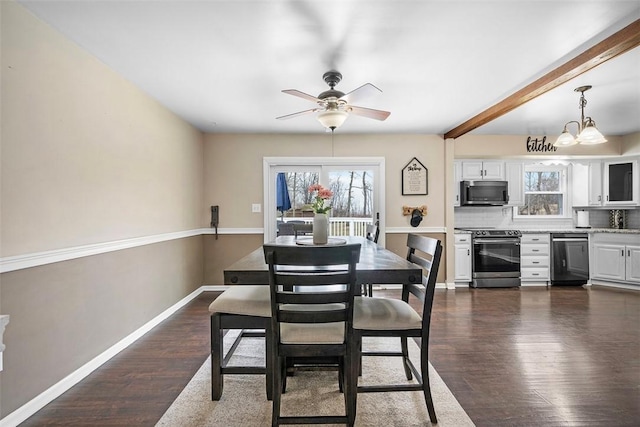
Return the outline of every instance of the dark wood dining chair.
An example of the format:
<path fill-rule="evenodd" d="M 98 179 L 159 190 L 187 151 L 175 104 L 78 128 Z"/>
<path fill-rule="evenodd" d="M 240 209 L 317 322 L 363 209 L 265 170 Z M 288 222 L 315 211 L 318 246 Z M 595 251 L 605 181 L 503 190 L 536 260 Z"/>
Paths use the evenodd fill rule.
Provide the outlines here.
<path fill-rule="evenodd" d="M 284 246 L 264 244 L 265 258 L 269 267 L 269 280 L 271 296 L 271 324 L 273 372 L 272 409 L 272 425 L 289 424 L 341 424 L 354 425 L 356 415 L 357 361 L 358 353 L 353 335 L 353 317 L 354 297 L 359 291 L 356 281 L 356 265 L 359 260 L 361 244 L 351 244 L 332 246 Z M 326 364 L 330 362 L 339 366 L 339 384 L 344 392 L 345 406 L 345 415 L 315 415 L 281 416 L 281 397 L 286 387 L 286 369 L 293 363 L 298 364 Z"/>
<path fill-rule="evenodd" d="M 439 240 L 414 234 L 409 234 L 407 240 L 408 251 L 407 260 L 421 266 L 423 270 L 422 286 L 415 284 L 403 285 L 402 299 L 384 298 L 375 297 L 369 298 L 357 297 L 354 314 L 354 334 L 361 350 L 363 337 L 400 337 L 400 351 L 376 352 L 361 352 L 362 356 L 394 357 L 402 357 L 406 378 L 411 381 L 414 375 L 418 383 L 407 383 L 388 385 L 370 385 L 358 387 L 358 393 L 370 392 L 423 391 L 431 423 L 436 424 L 437 420 L 429 383 L 428 358 L 430 321 L 436 282 L 443 247 Z M 408 341 L 410 337 L 420 339 L 420 371 L 417 370 L 408 353 Z M 422 316 L 409 305 L 409 295 L 413 295 L 422 301 Z M 360 356 L 359 363 L 363 363 Z"/>
<path fill-rule="evenodd" d="M 374 224 L 368 224 L 366 227 L 366 236 L 365 234 L 366 239 L 374 242 L 375 243 L 379 242 L 378 241 L 380 231 L 378 225 Z"/>
<path fill-rule="evenodd" d="M 366 233 L 365 238 L 370 241 L 377 243 L 380 231 L 377 224 L 368 224 L 366 227 Z M 373 290 L 373 284 L 363 284 L 362 294 L 366 296 L 373 296 L 372 292 Z"/>
<path fill-rule="evenodd" d="M 271 327 L 271 315 L 270 292 L 268 285 L 237 285 L 229 288 L 216 298 L 209 306 L 211 328 L 211 390 L 212 400 L 220 400 L 223 392 L 224 374 L 253 374 L 265 375 L 265 384 L 267 400 L 271 400 L 272 385 L 271 348 L 271 337 L 269 331 Z M 241 340 L 250 337 L 265 337 L 265 365 L 255 366 L 242 366 L 233 364 L 232 357 Z M 239 334 L 225 355 L 223 343 L 224 330 L 240 330 Z"/>
<path fill-rule="evenodd" d="M 295 238 L 297 239 L 300 236 L 311 235 L 313 232 L 313 224 L 309 223 L 295 223 L 293 226 Z"/>

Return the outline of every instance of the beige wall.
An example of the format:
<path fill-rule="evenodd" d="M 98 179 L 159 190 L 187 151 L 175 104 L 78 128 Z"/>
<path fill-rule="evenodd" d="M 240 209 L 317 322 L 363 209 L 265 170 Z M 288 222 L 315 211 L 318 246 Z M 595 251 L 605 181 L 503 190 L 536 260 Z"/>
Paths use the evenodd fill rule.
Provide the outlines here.
<path fill-rule="evenodd" d="M 2 256 L 8 256 L 196 228 L 200 227 L 202 199 L 202 134 L 157 103 L 134 86 L 15 3 L 2 1 L 2 129 L 1 190 Z"/>
<path fill-rule="evenodd" d="M 205 205 L 220 205 L 220 227 L 229 228 L 247 227 L 260 229 L 263 225 L 263 214 L 251 213 L 251 203 L 263 203 L 263 157 L 360 157 L 367 156 L 384 157 L 386 162 L 386 227 L 409 227 L 409 217 L 402 216 L 402 205 L 415 206 L 427 205 L 429 210 L 419 227 L 444 227 L 445 174 L 444 141 L 441 137 L 433 135 L 359 135 L 339 134 L 333 135 L 322 132 L 317 134 L 301 135 L 257 135 L 253 134 L 235 135 L 206 134 L 205 151 Z M 428 168 L 429 184 L 427 196 L 401 196 L 401 169 L 415 156 Z M 209 215 L 206 209 L 201 221 L 208 223 Z"/>
<path fill-rule="evenodd" d="M 607 136 L 608 143 L 591 146 L 576 145 L 564 148 L 560 148 L 552 152 L 527 152 L 527 136 L 519 135 L 478 135 L 468 134 L 454 140 L 454 158 L 474 158 L 478 159 L 489 158 L 562 158 L 568 156 L 593 156 L 597 157 L 616 156 L 623 154 L 622 143 L 622 136 Z M 557 136 L 547 136 L 546 142 L 552 144 Z M 532 139 L 542 140 L 543 135 L 531 135 Z"/>
<path fill-rule="evenodd" d="M 623 155 L 640 155 L 640 131 L 632 134 L 624 136 L 622 139 Z"/>
<path fill-rule="evenodd" d="M 202 264 L 203 243 L 202 235 L 186 239 L 181 239 L 26 269 L 2 274 L 2 313 L 11 315 L 10 322 L 5 331 L 4 370 L 1 374 L 2 417 L 4 417 L 94 358 L 198 288 L 202 281 Z"/>
<path fill-rule="evenodd" d="M 201 228 L 203 183 L 203 135 L 170 112 L 14 2 L 1 1 L 1 10 L 1 184 L 0 216 L 1 224 L 0 245 L 3 257 L 177 231 Z M 0 417 L 4 417 L 198 288 L 203 279 L 203 237 L 199 236 L 1 274 L 0 281 L 0 313 L 11 315 L 5 334 L 4 369 L 0 374 Z"/>
<path fill-rule="evenodd" d="M 251 213 L 251 203 L 263 203 L 263 157 L 355 157 L 372 156 L 385 158 L 386 177 L 386 227 L 409 228 L 409 217 L 402 216 L 402 205 L 417 206 L 427 205 L 428 213 L 416 230 L 432 227 L 445 228 L 445 177 L 444 139 L 433 135 L 358 135 L 338 134 L 332 135 L 321 132 L 317 134 L 300 135 L 212 134 L 206 135 L 204 152 L 205 162 L 204 205 L 220 205 L 220 228 L 263 228 L 263 213 Z M 223 283 L 223 269 L 262 244 L 262 235 L 223 235 L 217 240 L 212 236 L 205 236 L 205 266 L 204 283 L 218 285 Z M 428 168 L 428 196 L 402 196 L 401 191 L 401 169 L 415 156 Z M 209 213 L 205 208 L 202 219 L 203 223 L 209 221 Z M 401 233 L 390 240 L 404 239 L 406 245 L 406 234 Z M 442 281 L 446 272 L 443 258 Z M 403 249 L 400 256 L 407 256 Z M 387 243 L 391 235 L 387 234 Z"/>

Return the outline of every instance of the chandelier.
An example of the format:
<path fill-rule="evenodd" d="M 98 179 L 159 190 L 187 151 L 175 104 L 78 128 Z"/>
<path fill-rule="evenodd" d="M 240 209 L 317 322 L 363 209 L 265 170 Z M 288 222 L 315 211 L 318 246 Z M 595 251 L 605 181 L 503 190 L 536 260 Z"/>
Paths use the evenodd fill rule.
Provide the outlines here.
<path fill-rule="evenodd" d="M 579 143 L 583 145 L 594 145 L 608 142 L 596 127 L 595 121 L 590 117 L 585 117 L 584 111 L 587 101 L 584 96 L 584 92 L 592 88 L 590 85 L 584 85 L 573 90 L 581 93 L 579 104 L 581 111 L 581 121 L 570 121 L 565 124 L 563 131 L 554 144 L 557 147 L 565 147 L 574 145 Z M 578 130 L 576 138 L 569 132 L 567 128 L 570 123 L 574 123 L 578 125 Z"/>

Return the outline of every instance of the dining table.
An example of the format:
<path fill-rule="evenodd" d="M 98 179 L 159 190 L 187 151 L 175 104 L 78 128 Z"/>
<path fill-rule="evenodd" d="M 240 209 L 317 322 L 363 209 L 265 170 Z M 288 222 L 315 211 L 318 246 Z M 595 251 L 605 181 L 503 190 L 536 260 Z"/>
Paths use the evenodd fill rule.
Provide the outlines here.
<path fill-rule="evenodd" d="M 327 244 L 346 244 L 361 243 L 360 259 L 357 265 L 356 278 L 358 284 L 417 284 L 422 283 L 422 268 L 378 244 L 359 236 L 331 236 Z M 268 268 L 261 246 L 223 270 L 224 285 L 256 285 L 269 283 Z M 286 235 L 277 237 L 272 243 L 277 245 L 290 246 L 303 246 L 313 244 L 311 236 L 300 237 Z"/>

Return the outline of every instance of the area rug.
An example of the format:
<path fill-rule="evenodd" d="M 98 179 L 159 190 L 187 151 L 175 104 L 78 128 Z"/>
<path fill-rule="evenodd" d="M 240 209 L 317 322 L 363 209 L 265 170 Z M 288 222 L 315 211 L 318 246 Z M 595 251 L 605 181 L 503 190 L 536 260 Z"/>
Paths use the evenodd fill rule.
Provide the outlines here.
<path fill-rule="evenodd" d="M 271 402 L 266 399 L 264 375 L 225 375 L 223 395 L 220 401 L 211 401 L 210 376 L 210 357 L 202 366 L 182 392 L 165 413 L 156 425 L 160 427 L 243 426 L 269 426 L 271 422 Z M 282 415 L 323 415 L 344 414 L 344 399 L 337 387 L 337 373 L 333 371 L 299 371 L 287 379 L 287 389 L 282 402 Z M 356 426 L 406 427 L 431 425 L 422 392 L 395 392 L 391 393 L 362 393 L 358 395 Z M 430 383 L 439 427 L 461 427 L 474 425 L 458 402 L 432 366 L 430 364 Z M 363 357 L 363 373 L 359 385 L 406 382 L 400 358 Z M 259 338 L 244 338 L 232 358 L 234 364 L 254 365 L 264 363 L 264 340 Z M 365 338 L 363 344 L 364 349 L 376 350 L 397 349 L 400 340 L 392 338 Z M 419 361 L 419 348 L 411 341 L 410 352 L 412 360 Z M 231 331 L 225 338 L 225 348 L 229 348 L 236 335 Z"/>

